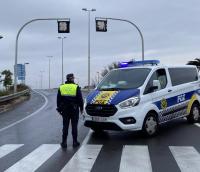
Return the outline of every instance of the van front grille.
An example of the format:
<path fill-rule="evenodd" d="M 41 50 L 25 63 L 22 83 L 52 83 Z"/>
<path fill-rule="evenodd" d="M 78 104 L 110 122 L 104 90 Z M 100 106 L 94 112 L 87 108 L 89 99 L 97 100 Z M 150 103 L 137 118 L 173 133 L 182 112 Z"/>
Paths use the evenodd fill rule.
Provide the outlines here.
<path fill-rule="evenodd" d="M 107 117 L 112 116 L 117 112 L 117 107 L 116 109 L 115 105 L 106 105 L 92 104 L 88 104 L 86 107 L 86 111 L 88 115 L 93 116 Z"/>

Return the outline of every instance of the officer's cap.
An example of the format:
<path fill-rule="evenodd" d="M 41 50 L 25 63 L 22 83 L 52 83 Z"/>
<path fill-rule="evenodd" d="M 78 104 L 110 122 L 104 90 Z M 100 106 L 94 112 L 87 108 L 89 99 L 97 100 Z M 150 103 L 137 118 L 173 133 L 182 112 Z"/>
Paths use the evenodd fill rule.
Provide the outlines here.
<path fill-rule="evenodd" d="M 67 74 L 66 78 L 68 79 L 66 80 L 70 80 L 74 78 L 74 74 L 72 73 L 68 74 Z"/>

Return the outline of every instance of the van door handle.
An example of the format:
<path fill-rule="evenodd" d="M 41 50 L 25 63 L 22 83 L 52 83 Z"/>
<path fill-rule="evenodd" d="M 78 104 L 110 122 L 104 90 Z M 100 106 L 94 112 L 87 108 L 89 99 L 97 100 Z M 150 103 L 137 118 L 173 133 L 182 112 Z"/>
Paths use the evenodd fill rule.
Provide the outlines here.
<path fill-rule="evenodd" d="M 168 92 L 172 92 L 171 88 L 170 90 L 169 88 Z"/>

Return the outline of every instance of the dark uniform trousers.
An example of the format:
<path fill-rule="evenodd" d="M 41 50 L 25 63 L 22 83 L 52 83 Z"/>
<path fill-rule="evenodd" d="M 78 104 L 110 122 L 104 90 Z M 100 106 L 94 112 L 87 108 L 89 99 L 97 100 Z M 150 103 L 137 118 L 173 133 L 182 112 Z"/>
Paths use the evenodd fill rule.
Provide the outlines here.
<path fill-rule="evenodd" d="M 62 138 L 63 142 L 66 142 L 68 134 L 68 130 L 70 122 L 71 120 L 72 131 L 72 135 L 74 143 L 75 142 L 77 142 L 78 125 L 79 115 L 79 111 L 71 113 L 67 112 L 64 112 L 62 116 L 63 116 L 63 133 Z"/>

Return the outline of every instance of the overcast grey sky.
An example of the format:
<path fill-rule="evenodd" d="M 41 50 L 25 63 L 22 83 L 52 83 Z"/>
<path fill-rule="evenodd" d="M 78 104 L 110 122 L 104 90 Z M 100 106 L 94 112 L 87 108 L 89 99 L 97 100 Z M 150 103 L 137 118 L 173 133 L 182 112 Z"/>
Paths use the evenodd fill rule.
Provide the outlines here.
<path fill-rule="evenodd" d="M 51 66 L 52 76 L 52 87 L 57 87 L 61 82 L 61 40 L 56 39 L 59 35 L 68 37 L 64 41 L 64 70 L 65 74 L 72 72 L 79 78 L 79 85 L 84 86 L 87 82 L 87 35 L 87 13 L 81 10 L 83 8 L 96 8 L 96 12 L 91 13 L 91 73 L 92 77 L 96 76 L 98 71 L 100 71 L 109 64 L 114 61 L 121 61 L 135 58 L 141 60 L 141 41 L 137 30 L 129 24 L 117 21 L 112 21 L 108 20 L 108 33 L 100 33 L 95 31 L 95 18 L 100 16 L 127 19 L 137 24 L 143 33 L 145 46 L 145 59 L 158 59 L 165 64 L 184 64 L 195 58 L 200 58 L 200 50 L 199 46 L 200 40 L 200 0 L 176 0 L 172 1 L 166 0 L 100 0 L 20 0 L 1 0 L 0 3 L 1 8 L 0 13 L 0 33 L 4 38 L 0 40 L 0 70 L 9 69 L 13 71 L 14 59 L 14 51 L 16 35 L 20 27 L 26 22 L 35 18 L 64 17 L 70 18 L 71 24 L 70 34 L 57 34 L 57 21 L 41 21 L 35 22 L 27 26 L 22 32 L 19 39 L 19 47 L 18 62 L 21 63 L 29 62 L 31 64 L 27 66 L 27 83 L 35 88 L 40 87 L 40 71 L 44 69 L 43 85 L 46 89 L 48 86 L 48 60 L 46 56 L 53 55 Z"/>

